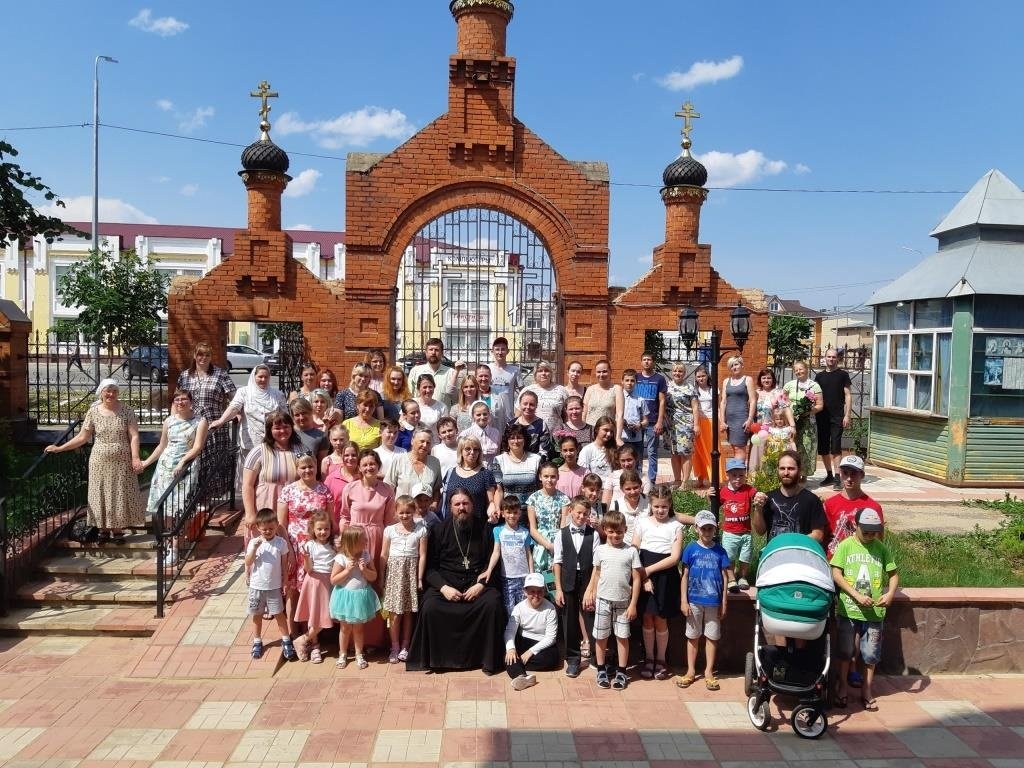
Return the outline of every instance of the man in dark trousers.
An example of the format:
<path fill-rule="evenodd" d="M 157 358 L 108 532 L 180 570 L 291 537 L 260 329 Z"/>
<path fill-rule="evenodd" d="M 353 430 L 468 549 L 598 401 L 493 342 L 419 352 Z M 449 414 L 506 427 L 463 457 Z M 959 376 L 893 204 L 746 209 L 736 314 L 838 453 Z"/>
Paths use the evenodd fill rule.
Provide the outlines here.
<path fill-rule="evenodd" d="M 816 415 L 818 438 L 818 452 L 822 459 L 827 475 L 820 483 L 822 487 L 832 485 L 838 490 L 840 486 L 840 479 L 833 469 L 833 462 L 838 463 L 842 456 L 841 442 L 844 429 L 849 428 L 852 399 L 851 395 L 852 383 L 847 371 L 838 367 L 838 353 L 836 349 L 828 349 L 824 357 L 825 369 L 817 374 L 815 378 L 823 393 L 823 410 Z"/>
<path fill-rule="evenodd" d="M 566 646 L 566 675 L 571 678 L 579 676 L 582 662 L 581 645 L 584 639 L 581 620 L 585 629 L 587 642 L 592 647 L 594 612 L 582 610 L 583 597 L 592 575 L 594 550 L 600 542 L 600 538 L 594 528 L 589 525 L 590 505 L 581 497 L 575 497 L 570 504 L 570 523 L 560 530 L 554 541 L 553 567 L 556 591 L 555 601 L 557 606 L 562 609 L 564 635 Z"/>

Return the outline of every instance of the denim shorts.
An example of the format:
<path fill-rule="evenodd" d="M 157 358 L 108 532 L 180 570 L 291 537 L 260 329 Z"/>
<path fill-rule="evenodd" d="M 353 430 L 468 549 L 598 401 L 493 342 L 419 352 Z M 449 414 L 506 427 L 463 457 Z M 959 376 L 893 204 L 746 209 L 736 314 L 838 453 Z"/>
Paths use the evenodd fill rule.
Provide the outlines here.
<path fill-rule="evenodd" d="M 866 666 L 875 666 L 880 661 L 882 648 L 882 622 L 870 622 L 837 616 L 837 628 L 838 654 L 840 659 L 848 660 L 853 658 L 855 638 L 859 635 L 859 647 L 861 658 Z"/>
<path fill-rule="evenodd" d="M 744 563 L 750 563 L 752 556 L 752 533 L 739 534 L 723 531 L 721 534 L 721 543 L 734 567 L 737 562 L 737 554 L 738 556 L 738 561 Z"/>

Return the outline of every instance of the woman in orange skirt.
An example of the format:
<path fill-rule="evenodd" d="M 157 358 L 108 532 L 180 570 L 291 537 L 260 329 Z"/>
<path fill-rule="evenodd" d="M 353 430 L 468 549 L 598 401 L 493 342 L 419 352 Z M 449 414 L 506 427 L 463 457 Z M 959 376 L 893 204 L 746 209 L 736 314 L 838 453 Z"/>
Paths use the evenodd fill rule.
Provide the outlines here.
<path fill-rule="evenodd" d="M 712 435 L 711 424 L 712 407 L 715 407 L 707 369 L 702 365 L 696 368 L 694 373 L 696 389 L 698 393 L 699 409 L 695 416 L 699 421 L 700 427 L 699 432 L 695 437 L 695 442 L 692 460 L 692 467 L 693 475 L 696 480 L 695 487 L 699 488 L 710 484 Z"/>

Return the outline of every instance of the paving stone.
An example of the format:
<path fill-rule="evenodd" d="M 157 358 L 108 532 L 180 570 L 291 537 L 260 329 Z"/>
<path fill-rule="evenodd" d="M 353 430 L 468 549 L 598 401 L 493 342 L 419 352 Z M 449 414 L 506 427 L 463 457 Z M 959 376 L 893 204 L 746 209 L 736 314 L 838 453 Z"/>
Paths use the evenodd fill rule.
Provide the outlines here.
<path fill-rule="evenodd" d="M 849 757 L 836 742 L 825 735 L 818 739 L 804 739 L 796 735 L 791 728 L 781 726 L 777 732 L 768 734 L 770 741 L 784 759 L 788 761 L 809 761 L 844 760 Z"/>
<path fill-rule="evenodd" d="M 445 723 L 445 728 L 507 728 L 507 709 L 504 701 L 482 700 L 473 701 L 450 701 L 446 702 Z"/>
<path fill-rule="evenodd" d="M 174 729 L 116 728 L 88 755 L 88 760 L 129 760 L 154 761 L 178 731 Z"/>
<path fill-rule="evenodd" d="M 976 753 L 950 732 L 943 728 L 912 727 L 896 731 L 895 734 L 916 756 L 924 758 L 943 758 L 976 757 Z"/>
<path fill-rule="evenodd" d="M 918 706 L 930 714 L 943 726 L 999 726 L 998 722 L 969 701 L 961 700 L 924 700 L 917 702 Z"/>
<path fill-rule="evenodd" d="M 370 762 L 393 763 L 437 762 L 440 758 L 442 731 L 435 729 L 427 730 L 379 730 Z"/>
<path fill-rule="evenodd" d="M 514 765 L 521 761 L 546 763 L 568 761 L 576 762 L 577 755 L 574 738 L 571 732 L 559 731 L 534 731 L 524 730 L 512 732 L 510 741 L 511 749 L 511 757 Z"/>
<path fill-rule="evenodd" d="M 751 726 L 745 703 L 728 701 L 716 702 L 693 702 L 687 701 L 686 706 L 697 726 L 702 729 L 735 729 L 749 730 Z"/>
<path fill-rule="evenodd" d="M 309 734 L 309 730 L 296 730 L 288 729 L 272 730 L 246 730 L 228 762 L 228 766 L 235 763 L 294 763 L 298 761 Z"/>
<path fill-rule="evenodd" d="M 234 730 L 247 728 L 263 703 L 258 701 L 213 701 L 202 703 L 185 727 L 189 729 L 195 729 Z"/>
<path fill-rule="evenodd" d="M 642 730 L 638 732 L 649 760 L 712 760 L 713 756 L 703 737 L 695 730 Z"/>
<path fill-rule="evenodd" d="M 5 760 L 10 759 L 44 733 L 46 728 L 38 727 L 1 727 L 0 732 L 0 759 Z"/>

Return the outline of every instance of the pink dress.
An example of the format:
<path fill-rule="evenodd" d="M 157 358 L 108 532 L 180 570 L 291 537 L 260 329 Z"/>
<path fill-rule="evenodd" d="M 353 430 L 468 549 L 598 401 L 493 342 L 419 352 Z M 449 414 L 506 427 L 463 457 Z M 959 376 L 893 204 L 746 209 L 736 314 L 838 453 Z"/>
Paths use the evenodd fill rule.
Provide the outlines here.
<path fill-rule="evenodd" d="M 324 484 L 318 483 L 312 490 L 300 482 L 294 482 L 282 489 L 278 497 L 278 503 L 287 504 L 288 516 L 286 528 L 293 554 L 290 571 L 287 575 L 287 582 L 290 587 L 297 589 L 301 588 L 305 575 L 301 554 L 303 544 L 309 540 L 308 530 L 309 520 L 313 512 L 322 509 L 330 512 L 334 506 L 334 500 L 332 494 Z"/>
<path fill-rule="evenodd" d="M 341 475 L 343 465 L 339 462 L 335 463 L 331 462 L 328 471 L 323 479 L 323 483 L 331 493 L 333 497 L 333 504 L 330 509 L 335 530 L 340 530 L 339 524 L 341 509 L 341 501 L 343 492 L 345 488 L 350 482 Z"/>
<path fill-rule="evenodd" d="M 349 525 L 361 525 L 366 529 L 367 541 L 367 551 L 371 553 L 375 566 L 379 568 L 379 564 L 384 526 L 392 523 L 394 516 L 394 495 L 390 486 L 381 481 L 377 482 L 375 486 L 368 488 L 361 481 L 348 483 L 342 494 L 340 527 L 342 531 Z"/>

